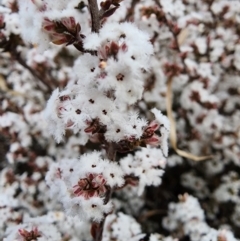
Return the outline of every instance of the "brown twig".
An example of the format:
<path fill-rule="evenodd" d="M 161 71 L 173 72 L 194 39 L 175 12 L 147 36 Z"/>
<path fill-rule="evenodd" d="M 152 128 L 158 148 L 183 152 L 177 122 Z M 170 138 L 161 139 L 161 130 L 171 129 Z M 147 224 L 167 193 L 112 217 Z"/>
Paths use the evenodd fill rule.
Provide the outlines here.
<path fill-rule="evenodd" d="M 97 0 L 88 0 L 89 11 L 90 11 L 92 22 L 92 32 L 94 32 L 98 33 L 101 26 L 100 23 L 100 19 L 99 10 L 97 2 Z"/>
<path fill-rule="evenodd" d="M 103 230 L 105 221 L 105 216 L 104 218 L 100 223 L 94 222 L 92 223 L 91 232 L 92 235 L 94 239 L 94 241 L 101 241 L 102 239 Z"/>
<path fill-rule="evenodd" d="M 162 21 L 164 21 L 164 22 L 168 28 L 171 33 L 172 33 L 175 45 L 175 48 L 180 55 L 181 53 L 181 51 L 178 39 L 178 36 L 180 32 L 177 33 L 175 32 L 171 21 L 169 21 L 164 11 L 164 14 L 160 17 L 162 17 Z M 188 73 L 188 69 L 186 64 L 183 58 L 179 58 L 181 59 L 182 66 L 183 64 L 183 69 L 184 73 Z M 160 9 L 164 9 L 163 8 L 161 4 L 161 1 L 159 1 L 155 0 L 155 2 Z"/>
<path fill-rule="evenodd" d="M 139 0 L 132 0 L 131 4 L 132 5 L 128 8 L 127 13 L 125 17 L 125 21 L 131 21 L 132 19 L 131 18 L 133 17 L 134 11 L 136 4 L 137 4 L 141 1 Z"/>
<path fill-rule="evenodd" d="M 113 142 L 109 143 L 108 142 L 108 147 L 106 153 L 107 157 L 110 161 L 114 162 L 116 158 L 116 148 Z"/>
<path fill-rule="evenodd" d="M 40 80 L 47 89 L 49 93 L 51 93 L 53 89 L 49 83 L 36 72 L 29 66 L 26 63 L 21 57 L 19 53 L 14 55 L 15 59 L 19 62 L 18 63 L 28 70 L 29 70 L 30 73 L 39 80 Z"/>

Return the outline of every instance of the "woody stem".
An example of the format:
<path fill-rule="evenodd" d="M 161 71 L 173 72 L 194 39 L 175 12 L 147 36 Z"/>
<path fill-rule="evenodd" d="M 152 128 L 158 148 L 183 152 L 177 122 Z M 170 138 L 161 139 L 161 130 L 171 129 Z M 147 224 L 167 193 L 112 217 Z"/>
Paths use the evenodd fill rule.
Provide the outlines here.
<path fill-rule="evenodd" d="M 101 26 L 100 25 L 99 9 L 98 8 L 97 0 L 88 0 L 89 11 L 90 11 L 92 22 L 92 32 L 94 32 L 98 33 Z"/>

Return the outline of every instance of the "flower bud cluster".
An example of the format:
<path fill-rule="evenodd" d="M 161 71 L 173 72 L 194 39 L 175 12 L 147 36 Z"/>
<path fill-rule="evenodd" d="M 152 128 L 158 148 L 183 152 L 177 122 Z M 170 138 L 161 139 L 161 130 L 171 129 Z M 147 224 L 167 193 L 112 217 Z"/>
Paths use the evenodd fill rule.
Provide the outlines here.
<path fill-rule="evenodd" d="M 70 44 L 81 39 L 79 33 L 81 28 L 88 32 L 89 23 L 85 20 L 90 18 L 86 10 L 83 9 L 80 15 L 77 9 L 77 1 L 58 1 L 57 3 L 54 1 L 43 1 L 35 0 L 31 1 L 19 0 L 19 9 L 21 34 L 23 38 L 26 42 L 31 43 L 37 45 L 40 51 L 46 50 L 49 46 L 51 41 L 56 44 L 61 44 L 65 43 Z M 27 29 L 32 29 L 32 31 L 28 31 Z"/>

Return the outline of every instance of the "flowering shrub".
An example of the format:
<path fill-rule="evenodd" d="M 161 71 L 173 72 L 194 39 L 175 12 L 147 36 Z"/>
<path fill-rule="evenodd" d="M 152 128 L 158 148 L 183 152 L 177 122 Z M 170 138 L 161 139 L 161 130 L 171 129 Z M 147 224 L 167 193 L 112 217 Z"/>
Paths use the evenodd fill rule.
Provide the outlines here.
<path fill-rule="evenodd" d="M 240 2 L 220 0 L 165 0 L 131 1 L 109 0 L 103 1 L 81 0 L 2 0 L 0 4 L 0 203 L 0 239 L 6 241 L 41 241 L 112 240 L 125 241 L 170 240 L 234 241 L 239 238 L 240 214 L 239 148 L 240 64 L 239 23 Z"/>

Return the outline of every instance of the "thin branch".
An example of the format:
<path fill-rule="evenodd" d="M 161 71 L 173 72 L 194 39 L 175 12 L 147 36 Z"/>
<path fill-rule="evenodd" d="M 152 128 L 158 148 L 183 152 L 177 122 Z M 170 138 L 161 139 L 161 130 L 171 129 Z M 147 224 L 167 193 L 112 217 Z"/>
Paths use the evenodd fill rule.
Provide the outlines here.
<path fill-rule="evenodd" d="M 162 18 L 162 20 L 166 25 L 171 33 L 172 33 L 175 45 L 176 45 L 175 47 L 178 53 L 181 54 L 181 51 L 178 39 L 178 35 L 179 33 L 176 34 L 171 23 L 168 19 L 165 12 L 162 12 L 165 14 L 161 16 Z M 186 64 L 183 58 L 181 58 L 181 62 L 183 66 L 185 74 L 186 73 L 188 73 L 188 69 Z M 155 0 L 156 5 L 163 11 L 163 5 L 162 7 L 161 1 L 159 1 Z"/>
<path fill-rule="evenodd" d="M 89 11 L 90 11 L 92 22 L 92 32 L 94 32 L 98 33 L 101 26 L 100 25 L 100 18 L 99 11 L 98 7 L 97 0 L 88 0 Z"/>
<path fill-rule="evenodd" d="M 104 226 L 105 221 L 106 217 L 104 217 L 102 221 L 100 223 L 94 222 L 92 223 L 91 232 L 92 235 L 94 239 L 94 241 L 102 241 L 102 237 Z"/>
<path fill-rule="evenodd" d="M 133 17 L 134 11 L 136 4 L 137 4 L 141 1 L 139 0 L 132 0 L 131 5 L 128 9 L 128 10 L 125 17 L 125 21 L 132 21 L 131 17 L 132 19 Z"/>
<path fill-rule="evenodd" d="M 29 66 L 25 63 L 25 61 L 21 58 L 20 54 L 18 54 L 14 55 L 15 58 L 18 62 L 20 64 L 25 68 L 35 77 L 43 83 L 46 88 L 47 86 L 47 88 L 49 92 L 50 93 L 51 93 L 53 89 L 49 83 L 36 72 Z"/>
<path fill-rule="evenodd" d="M 108 147 L 106 151 L 107 153 L 106 152 L 107 157 L 110 161 L 115 162 L 116 156 L 116 147 L 113 142 L 109 142 L 111 143 L 108 143 Z"/>

